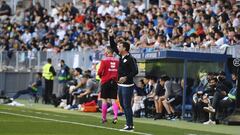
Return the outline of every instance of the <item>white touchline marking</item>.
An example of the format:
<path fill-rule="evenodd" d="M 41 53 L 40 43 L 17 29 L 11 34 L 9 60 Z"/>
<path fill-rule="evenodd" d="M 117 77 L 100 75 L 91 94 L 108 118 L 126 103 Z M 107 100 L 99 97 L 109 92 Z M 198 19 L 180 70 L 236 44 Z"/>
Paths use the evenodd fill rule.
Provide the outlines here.
<path fill-rule="evenodd" d="M 77 122 L 67 121 L 54 119 L 46 118 L 39 117 L 35 116 L 27 115 L 20 114 L 8 112 L 0 111 L 1 114 L 11 115 L 24 117 L 38 119 L 49 121 L 52 121 L 62 123 L 66 123 L 71 124 L 80 125 L 88 127 L 92 127 L 96 128 L 105 129 L 117 131 L 122 132 L 129 132 L 127 131 L 120 131 L 120 129 L 113 128 L 100 126 L 88 124 L 81 123 Z M 133 131 L 128 133 L 132 133 L 140 135 L 152 135 L 152 134 L 141 132 L 137 132 Z"/>

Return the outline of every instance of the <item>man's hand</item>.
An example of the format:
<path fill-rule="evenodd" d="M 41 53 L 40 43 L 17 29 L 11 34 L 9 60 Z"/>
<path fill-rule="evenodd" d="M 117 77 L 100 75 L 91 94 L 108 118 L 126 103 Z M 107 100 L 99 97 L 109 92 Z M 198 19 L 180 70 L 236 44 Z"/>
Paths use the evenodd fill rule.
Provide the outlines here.
<path fill-rule="evenodd" d="M 118 82 L 119 83 L 121 84 L 127 81 L 127 77 L 121 77 Z"/>
<path fill-rule="evenodd" d="M 221 91 L 221 93 L 224 97 L 225 96 L 227 95 L 226 91 Z"/>

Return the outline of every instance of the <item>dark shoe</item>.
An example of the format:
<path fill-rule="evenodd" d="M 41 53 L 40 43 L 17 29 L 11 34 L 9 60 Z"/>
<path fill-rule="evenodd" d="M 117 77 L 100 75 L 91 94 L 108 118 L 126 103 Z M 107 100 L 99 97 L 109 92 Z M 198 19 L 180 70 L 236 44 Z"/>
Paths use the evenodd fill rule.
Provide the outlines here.
<path fill-rule="evenodd" d="M 39 99 L 39 97 L 37 95 L 34 100 L 34 103 L 38 103 Z"/>
<path fill-rule="evenodd" d="M 171 114 L 167 114 L 166 116 L 166 120 L 171 120 L 172 118 Z"/>
<path fill-rule="evenodd" d="M 157 113 L 156 116 L 156 121 L 158 119 L 162 119 L 162 113 Z M 155 119 L 154 118 L 154 120 L 155 120 Z"/>
<path fill-rule="evenodd" d="M 156 113 L 154 116 L 154 120 L 158 120 L 159 118 L 159 113 Z"/>
<path fill-rule="evenodd" d="M 116 124 L 118 121 L 117 117 L 116 119 L 115 117 L 112 122 L 114 124 Z"/>
<path fill-rule="evenodd" d="M 103 120 L 102 118 L 102 124 L 104 124 L 108 121 L 107 120 Z"/>

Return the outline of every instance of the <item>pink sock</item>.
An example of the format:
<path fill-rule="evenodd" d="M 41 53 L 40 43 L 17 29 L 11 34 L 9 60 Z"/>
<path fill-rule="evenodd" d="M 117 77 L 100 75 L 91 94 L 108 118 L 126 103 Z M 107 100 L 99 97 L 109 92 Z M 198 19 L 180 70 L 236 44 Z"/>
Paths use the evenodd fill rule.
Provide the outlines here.
<path fill-rule="evenodd" d="M 114 102 L 112 106 L 114 114 L 114 118 L 117 118 L 118 114 L 118 105 L 115 103 Z"/>
<path fill-rule="evenodd" d="M 102 106 L 102 119 L 105 120 L 106 120 L 107 112 L 107 103 L 103 103 Z"/>

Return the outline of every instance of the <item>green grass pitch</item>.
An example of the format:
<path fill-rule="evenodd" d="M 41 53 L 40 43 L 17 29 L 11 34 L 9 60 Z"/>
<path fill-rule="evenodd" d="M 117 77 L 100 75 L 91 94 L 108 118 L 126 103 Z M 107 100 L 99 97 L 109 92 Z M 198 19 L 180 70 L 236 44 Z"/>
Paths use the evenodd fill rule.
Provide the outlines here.
<path fill-rule="evenodd" d="M 124 135 L 128 134 L 137 135 L 198 135 L 222 135 L 224 134 L 239 135 L 240 131 L 239 126 L 213 125 L 205 125 L 187 122 L 178 120 L 176 121 L 169 121 L 163 120 L 153 121 L 152 119 L 148 119 L 142 118 L 134 119 L 135 125 L 135 129 L 133 133 L 119 131 L 125 123 L 125 118 L 120 116 L 119 121 L 116 125 L 111 124 L 111 120 L 112 116 L 108 114 L 109 122 L 105 124 L 101 124 L 101 113 L 85 113 L 77 111 L 70 111 L 57 108 L 50 106 L 39 104 L 27 105 L 27 102 L 25 107 L 13 107 L 4 105 L 0 105 L 0 135 Z"/>

